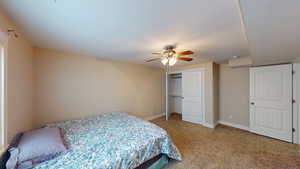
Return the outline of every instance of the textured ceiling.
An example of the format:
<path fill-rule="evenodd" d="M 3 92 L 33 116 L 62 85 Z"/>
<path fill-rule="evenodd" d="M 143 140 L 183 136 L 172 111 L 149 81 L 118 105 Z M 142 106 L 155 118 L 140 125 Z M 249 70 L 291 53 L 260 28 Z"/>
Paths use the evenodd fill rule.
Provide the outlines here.
<path fill-rule="evenodd" d="M 241 0 L 241 7 L 242 11 L 248 39 L 249 43 L 250 52 L 255 64 L 266 64 L 288 62 L 292 60 L 297 57 L 300 57 L 300 0 Z"/>
<path fill-rule="evenodd" d="M 233 56 L 252 56 L 256 64 L 272 63 L 288 61 L 300 55 L 300 0 L 241 0 L 239 5 L 239 0 L 109 0 L 91 0 L 87 1 L 77 0 L 44 0 L 40 1 L 34 0 L 0 0 L 0 7 L 17 25 L 21 29 L 19 30 L 34 46 L 45 48 L 74 52 L 84 55 L 154 65 L 162 65 L 158 63 L 145 63 L 144 59 L 151 57 L 152 52 L 158 51 L 168 44 L 177 44 L 179 50 L 187 49 L 195 51 L 197 59 L 189 64 L 191 64 L 209 60 L 219 62 L 225 61 Z"/>
<path fill-rule="evenodd" d="M 160 50 L 164 45 L 171 44 L 177 44 L 179 49 L 187 49 L 195 51 L 197 59 L 193 63 L 200 62 L 206 60 L 223 61 L 234 55 L 241 56 L 249 55 L 249 51 L 240 18 L 240 13 L 237 1 L 233 0 L 140 0 L 91 0 L 87 1 L 77 0 L 55 0 L 45 0 L 41 1 L 31 0 L 0 0 L 0 6 L 17 25 L 20 29 L 19 31 L 29 39 L 34 46 L 73 52 L 85 55 L 120 60 L 124 60 L 137 63 L 144 63 L 144 59 L 151 57 L 151 52 Z"/>

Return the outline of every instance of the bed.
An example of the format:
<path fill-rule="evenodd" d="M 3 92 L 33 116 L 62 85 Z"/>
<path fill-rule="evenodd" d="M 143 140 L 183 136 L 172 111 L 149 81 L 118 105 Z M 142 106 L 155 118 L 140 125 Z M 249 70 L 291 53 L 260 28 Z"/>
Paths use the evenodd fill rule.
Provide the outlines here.
<path fill-rule="evenodd" d="M 166 131 L 153 124 L 126 113 L 109 113 L 94 117 L 78 120 L 71 120 L 47 125 L 47 127 L 58 127 L 63 129 L 63 136 L 68 150 L 59 156 L 51 160 L 38 164 L 33 169 L 91 169 L 125 169 L 160 168 L 164 166 L 169 158 L 172 159 L 181 161 L 182 159 L 180 153 L 170 138 Z"/>

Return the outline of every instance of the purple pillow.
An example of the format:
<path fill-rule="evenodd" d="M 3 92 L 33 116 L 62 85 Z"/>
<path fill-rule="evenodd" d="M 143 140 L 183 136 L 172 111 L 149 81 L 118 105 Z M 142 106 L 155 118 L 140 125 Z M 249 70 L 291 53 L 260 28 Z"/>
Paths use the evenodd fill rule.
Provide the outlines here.
<path fill-rule="evenodd" d="M 40 163 L 51 159 L 55 157 L 66 150 L 63 140 L 61 136 L 61 132 L 59 128 L 41 128 L 43 129 L 39 129 L 24 133 L 20 140 L 18 145 L 17 148 L 12 148 L 10 152 L 11 152 L 11 156 L 8 162 L 8 165 L 10 160 L 15 161 L 13 160 L 17 159 L 17 164 L 20 166 L 25 163 L 26 165 L 31 164 Z"/>

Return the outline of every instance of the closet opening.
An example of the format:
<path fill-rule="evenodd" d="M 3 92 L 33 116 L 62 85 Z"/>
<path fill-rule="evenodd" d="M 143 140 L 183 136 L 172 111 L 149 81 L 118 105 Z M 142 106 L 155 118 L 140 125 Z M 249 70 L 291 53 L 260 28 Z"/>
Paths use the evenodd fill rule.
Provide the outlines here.
<path fill-rule="evenodd" d="M 169 72 L 166 77 L 166 89 L 167 87 L 166 94 L 166 120 L 173 117 L 169 115 L 177 115 L 173 118 L 180 118 L 185 121 L 198 124 L 205 124 L 205 116 L 204 83 L 205 69 L 203 68 L 198 69 L 192 69 L 186 70 L 179 72 Z"/>
<path fill-rule="evenodd" d="M 182 73 L 170 73 L 168 76 L 168 108 L 169 106 L 168 112 L 170 116 L 173 115 L 179 116 L 180 119 L 182 119 L 182 102 L 183 98 L 182 91 Z"/>

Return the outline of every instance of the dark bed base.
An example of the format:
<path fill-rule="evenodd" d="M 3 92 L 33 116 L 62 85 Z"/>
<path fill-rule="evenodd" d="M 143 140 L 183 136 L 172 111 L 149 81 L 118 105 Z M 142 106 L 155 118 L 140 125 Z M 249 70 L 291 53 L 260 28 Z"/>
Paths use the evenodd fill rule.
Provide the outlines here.
<path fill-rule="evenodd" d="M 10 156 L 9 152 L 7 151 L 1 155 L 0 160 L 0 169 L 6 169 L 6 163 L 8 160 Z"/>
<path fill-rule="evenodd" d="M 161 158 L 163 155 L 164 154 L 160 154 L 143 163 L 139 166 L 134 169 L 147 169 L 148 168 Z"/>
<path fill-rule="evenodd" d="M 145 162 L 139 166 L 134 169 L 146 169 L 148 168 L 161 158 L 163 155 L 164 154 L 160 154 L 156 156 Z M 8 151 L 5 152 L 5 153 L 1 155 L 0 160 L 0 169 L 6 169 L 6 163 L 9 158 L 10 155 Z"/>

